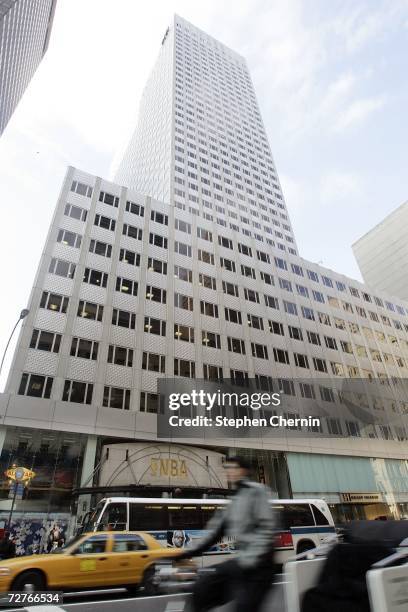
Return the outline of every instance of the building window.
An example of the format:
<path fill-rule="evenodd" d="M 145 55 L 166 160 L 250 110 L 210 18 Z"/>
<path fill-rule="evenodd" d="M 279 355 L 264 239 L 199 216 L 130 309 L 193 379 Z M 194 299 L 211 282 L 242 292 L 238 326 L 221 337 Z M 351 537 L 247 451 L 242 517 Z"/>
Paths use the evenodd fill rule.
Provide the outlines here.
<path fill-rule="evenodd" d="M 273 351 L 275 361 L 279 363 L 289 364 L 290 363 L 288 351 L 282 349 L 274 348 Z"/>
<path fill-rule="evenodd" d="M 187 257 L 191 257 L 192 255 L 192 249 L 190 245 L 181 242 L 175 241 L 174 246 L 174 252 Z M 159 246 L 161 245 L 156 245 Z"/>
<path fill-rule="evenodd" d="M 242 324 L 242 316 L 240 311 L 231 308 L 225 307 L 224 311 L 225 313 L 225 317 L 226 321 L 236 324 Z"/>
<path fill-rule="evenodd" d="M 129 348 L 111 345 L 109 345 L 108 354 L 108 363 L 119 365 L 123 366 L 132 367 L 133 363 L 133 350 Z"/>
<path fill-rule="evenodd" d="M 165 356 L 153 353 L 143 352 L 142 361 L 142 369 L 151 371 L 155 372 L 164 373 L 165 371 Z"/>
<path fill-rule="evenodd" d="M 214 256 L 212 253 L 205 251 L 201 249 L 198 249 L 198 260 L 211 265 L 214 265 L 215 261 L 214 260 Z"/>
<path fill-rule="evenodd" d="M 94 225 L 104 229 L 106 229 L 110 231 L 115 231 L 116 225 L 116 221 L 110 217 L 106 217 L 102 215 L 98 214 L 95 215 Z"/>
<path fill-rule="evenodd" d="M 213 303 L 200 300 L 200 310 L 201 314 L 212 317 L 217 318 L 218 318 L 218 307 L 217 305 Z"/>
<path fill-rule="evenodd" d="M 192 270 L 179 266 L 175 265 L 174 268 L 174 276 L 180 280 L 192 283 Z"/>
<path fill-rule="evenodd" d="M 101 191 L 99 195 L 99 202 L 101 202 L 114 207 L 118 209 L 119 201 L 119 197 L 109 193 L 102 191 Z"/>
<path fill-rule="evenodd" d="M 134 252 L 127 249 L 121 248 L 120 250 L 119 257 L 119 261 L 120 261 L 127 264 L 139 267 L 140 265 L 140 254 Z"/>
<path fill-rule="evenodd" d="M 104 389 L 103 402 L 103 406 L 111 408 L 129 410 L 130 404 L 130 389 L 119 388 L 115 387 L 105 386 Z"/>
<path fill-rule="evenodd" d="M 309 368 L 308 358 L 305 354 L 294 353 L 295 366 L 299 367 L 304 368 Z"/>
<path fill-rule="evenodd" d="M 107 285 L 108 275 L 107 273 L 96 270 L 89 268 L 85 268 L 83 279 L 83 282 L 90 284 L 106 288 Z"/>
<path fill-rule="evenodd" d="M 124 223 L 123 225 L 122 234 L 130 238 L 138 240 L 142 240 L 143 234 L 143 230 L 140 228 Z"/>
<path fill-rule="evenodd" d="M 249 278 L 255 279 L 256 277 L 255 269 L 251 268 L 251 267 L 243 265 L 241 265 L 241 274 L 246 277 L 251 277 Z"/>
<path fill-rule="evenodd" d="M 236 296 L 234 297 L 239 297 L 239 291 L 238 286 L 232 283 L 226 281 L 222 281 L 223 292 L 226 294 Z"/>
<path fill-rule="evenodd" d="M 168 239 L 165 237 L 158 234 L 150 233 L 149 236 L 149 244 L 162 248 L 167 249 L 168 247 Z"/>
<path fill-rule="evenodd" d="M 257 259 L 265 263 L 270 263 L 270 257 L 268 254 L 261 251 L 257 251 Z"/>
<path fill-rule="evenodd" d="M 102 321 L 103 313 L 103 306 L 95 303 L 89 302 L 82 300 L 80 300 L 78 305 L 77 316 L 91 320 Z"/>
<path fill-rule="evenodd" d="M 312 344 L 319 346 L 321 345 L 321 342 L 319 334 L 314 332 L 308 331 L 307 330 L 307 335 L 309 343 Z"/>
<path fill-rule="evenodd" d="M 221 268 L 223 268 L 229 271 L 234 273 L 236 272 L 236 268 L 235 263 L 231 260 L 224 258 L 220 258 L 220 262 Z"/>
<path fill-rule="evenodd" d="M 208 348 L 214 348 L 219 349 L 221 348 L 221 344 L 220 335 L 212 332 L 202 330 L 202 345 L 207 347 Z"/>
<path fill-rule="evenodd" d="M 222 367 L 208 364 L 203 364 L 203 376 L 205 380 L 208 380 L 222 383 L 223 381 L 223 371 Z"/>
<path fill-rule="evenodd" d="M 245 300 L 256 303 L 260 304 L 259 296 L 258 292 L 255 291 L 250 289 L 244 288 L 244 294 Z"/>
<path fill-rule="evenodd" d="M 335 338 L 324 336 L 326 346 L 330 349 L 337 350 L 337 343 Z"/>
<path fill-rule="evenodd" d="M 80 221 L 85 222 L 87 218 L 87 210 L 78 206 L 77 206 L 70 204 L 66 204 L 65 207 L 64 211 L 64 215 L 75 219 Z"/>
<path fill-rule="evenodd" d="M 313 362 L 315 370 L 321 372 L 327 373 L 327 365 L 325 360 L 323 359 L 317 358 L 313 358 Z"/>
<path fill-rule="evenodd" d="M 163 261 L 159 260 L 149 257 L 148 260 L 148 271 L 152 272 L 156 272 L 165 275 L 167 274 L 167 263 Z"/>
<path fill-rule="evenodd" d="M 247 314 L 247 320 L 248 326 L 252 327 L 254 329 L 264 330 L 263 318 L 251 314 Z"/>
<path fill-rule="evenodd" d="M 278 279 L 280 288 L 289 292 L 293 292 L 292 285 L 290 281 L 286 279 L 280 278 Z"/>
<path fill-rule="evenodd" d="M 303 341 L 303 334 L 301 328 L 300 328 L 293 326 L 288 326 L 289 334 L 292 339 L 296 340 Z"/>
<path fill-rule="evenodd" d="M 157 414 L 159 411 L 159 396 L 158 394 L 141 391 L 140 396 L 140 411 L 150 413 Z"/>
<path fill-rule="evenodd" d="M 146 299 L 164 304 L 166 304 L 167 296 L 167 290 L 163 289 L 149 285 L 147 285 L 146 288 Z"/>
<path fill-rule="evenodd" d="M 90 242 L 89 251 L 90 252 L 95 254 L 98 255 L 110 258 L 111 256 L 112 250 L 112 246 L 109 244 L 92 239 Z"/>
<path fill-rule="evenodd" d="M 144 217 L 144 207 L 131 201 L 127 201 L 126 204 L 125 211 L 134 214 L 141 217 Z"/>
<path fill-rule="evenodd" d="M 213 238 L 212 239 L 212 234 L 209 230 L 199 227 L 197 227 L 197 237 L 207 241 L 212 242 Z"/>
<path fill-rule="evenodd" d="M 24 395 L 34 397 L 47 399 L 50 398 L 53 381 L 53 377 L 39 375 L 35 374 L 23 373 L 19 388 L 18 395 Z"/>
<path fill-rule="evenodd" d="M 59 352 L 61 340 L 61 335 L 50 332 L 34 329 L 32 335 L 30 343 L 30 348 L 45 351 L 57 353 Z"/>
<path fill-rule="evenodd" d="M 168 216 L 162 213 L 157 211 L 151 210 L 151 221 L 153 221 L 157 223 L 162 224 L 166 226 L 168 225 Z"/>
<path fill-rule="evenodd" d="M 285 270 L 287 270 L 287 266 L 286 261 L 280 258 L 276 257 L 274 259 L 276 267 Z"/>
<path fill-rule="evenodd" d="M 76 248 L 80 248 L 82 240 L 82 235 L 63 229 L 59 229 L 57 237 L 57 242 L 69 246 Z"/>
<path fill-rule="evenodd" d="M 309 270 L 307 270 L 307 274 L 309 279 L 313 281 L 318 283 L 319 282 L 319 278 L 317 273 L 313 271 Z"/>
<path fill-rule="evenodd" d="M 230 337 L 228 337 L 227 340 L 228 347 L 228 351 L 245 355 L 246 354 L 245 341 L 242 339 Z"/>
<path fill-rule="evenodd" d="M 144 317 L 144 329 L 145 333 L 148 333 L 156 335 L 165 336 L 166 334 L 166 322 L 162 320 L 151 317 Z"/>
<path fill-rule="evenodd" d="M 271 274 L 261 271 L 260 274 L 261 279 L 266 283 L 264 284 L 272 285 L 273 287 L 274 283 L 273 277 Z"/>
<path fill-rule="evenodd" d="M 315 319 L 314 311 L 310 308 L 303 306 L 301 308 L 302 314 L 305 319 L 312 320 L 314 321 Z"/>
<path fill-rule="evenodd" d="M 247 245 L 240 242 L 238 244 L 238 250 L 242 255 L 246 255 L 248 257 L 252 257 L 252 248 Z"/>
<path fill-rule="evenodd" d="M 91 404 L 92 400 L 93 390 L 93 384 L 85 382 L 79 381 L 69 380 L 65 380 L 62 398 L 62 401 L 65 401 L 86 404 Z"/>
<path fill-rule="evenodd" d="M 71 185 L 71 191 L 80 195 L 87 197 L 92 197 L 92 187 L 86 184 L 82 183 L 78 181 L 73 181 Z"/>
<path fill-rule="evenodd" d="M 191 224 L 188 223 L 177 218 L 175 218 L 175 229 L 188 234 L 191 234 Z"/>
<path fill-rule="evenodd" d="M 179 324 L 174 324 L 174 338 L 177 340 L 193 343 L 194 343 L 194 328 L 192 327 L 187 326 Z"/>
<path fill-rule="evenodd" d="M 135 313 L 132 313 L 114 308 L 112 312 L 112 324 L 115 325 L 130 329 L 135 329 L 135 317 L 136 317 Z"/>
<path fill-rule="evenodd" d="M 266 346 L 262 344 L 259 344 L 252 342 L 251 343 L 252 356 L 257 358 L 264 359 L 268 359 L 268 350 Z"/>
<path fill-rule="evenodd" d="M 176 358 L 174 360 L 174 376 L 178 376 L 190 378 L 195 378 L 195 363 L 190 361 Z"/>
<path fill-rule="evenodd" d="M 271 333 L 279 335 L 284 336 L 284 328 L 282 323 L 274 321 L 268 320 L 269 326 L 269 330 Z"/>
<path fill-rule="evenodd" d="M 210 276 L 200 273 L 199 274 L 199 285 L 213 290 L 216 290 L 216 279 Z"/>
<path fill-rule="evenodd" d="M 301 394 L 302 397 L 306 399 L 315 399 L 315 391 L 313 385 L 308 383 L 299 383 Z M 296 362 L 296 358 L 295 356 L 295 360 Z"/>
<path fill-rule="evenodd" d="M 296 304 L 285 300 L 283 300 L 284 308 L 284 309 L 287 314 L 291 314 L 297 316 L 297 308 Z"/>
<path fill-rule="evenodd" d="M 285 395 L 296 396 L 294 382 L 291 380 L 278 378 L 277 383 L 278 381 L 278 390 Z"/>
<path fill-rule="evenodd" d="M 80 338 L 74 336 L 72 339 L 70 354 L 72 356 L 86 359 L 97 360 L 98 352 L 98 342 Z"/>
<path fill-rule="evenodd" d="M 49 272 L 56 275 L 67 278 L 74 278 L 76 267 L 74 263 L 68 261 L 55 258 L 52 258 L 50 264 L 49 268 Z"/>
<path fill-rule="evenodd" d="M 128 295 L 137 296 L 138 292 L 138 282 L 127 279 L 121 277 L 117 277 L 116 282 L 116 291 L 125 293 Z"/>
<path fill-rule="evenodd" d="M 231 384 L 238 386 L 244 387 L 248 387 L 249 385 L 249 380 L 248 373 L 244 371 L 232 369 L 230 369 L 230 374 Z"/>
<path fill-rule="evenodd" d="M 40 303 L 40 307 L 43 308 L 48 309 L 55 312 L 66 313 L 68 307 L 69 297 L 49 292 L 43 291 Z"/>
<path fill-rule="evenodd" d="M 185 295 L 179 293 L 175 293 L 174 296 L 174 305 L 175 307 L 191 311 L 193 311 L 193 297 Z"/>
<path fill-rule="evenodd" d="M 232 250 L 233 248 L 233 244 L 231 239 L 221 236 L 218 236 L 218 241 L 219 245 L 225 248 L 231 249 Z"/>

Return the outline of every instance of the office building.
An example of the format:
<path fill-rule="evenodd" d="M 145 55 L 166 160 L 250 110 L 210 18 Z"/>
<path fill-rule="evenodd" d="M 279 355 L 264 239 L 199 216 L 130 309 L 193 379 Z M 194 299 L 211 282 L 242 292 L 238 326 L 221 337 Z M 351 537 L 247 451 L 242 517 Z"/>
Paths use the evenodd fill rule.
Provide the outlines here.
<path fill-rule="evenodd" d="M 163 39 L 160 55 L 144 94 L 138 126 L 120 165 L 115 183 L 69 167 L 56 207 L 8 381 L 1 403 L 4 470 L 11 461 L 30 462 L 35 472 L 38 460 L 51 512 L 67 512 L 73 487 L 82 486 L 78 514 L 86 513 L 94 490 L 160 494 L 181 486 L 185 492 L 223 489 L 225 483 L 219 469 L 222 458 L 237 447 L 257 460 L 259 478 L 281 496 L 326 497 L 339 520 L 360 516 L 407 515 L 408 469 L 404 415 L 408 401 L 395 395 L 387 408 L 396 416 L 391 423 L 373 423 L 362 430 L 352 412 L 340 421 L 333 412 L 332 380 L 350 379 L 381 380 L 405 378 L 408 372 L 408 304 L 299 257 L 297 248 L 247 68 L 241 57 L 177 16 Z M 276 439 L 179 440 L 174 444 L 157 440 L 158 382 L 159 377 L 243 381 L 254 378 L 262 389 L 276 381 L 285 394 L 287 412 L 297 414 L 302 406 L 320 404 L 326 413 L 320 439 L 296 438 L 287 431 Z M 26 507 L 33 511 L 43 503 L 34 478 Z M 386 406 L 366 404 L 367 411 L 382 414 Z"/>
<path fill-rule="evenodd" d="M 408 260 L 408 244 L 407 240 L 408 226 L 408 201 L 399 207 L 354 243 L 352 248 L 364 280 L 369 286 L 408 301 L 408 278 L 407 274 Z"/>
<path fill-rule="evenodd" d="M 56 0 L 0 0 L 0 135 L 1 135 L 47 50 L 55 11 Z"/>

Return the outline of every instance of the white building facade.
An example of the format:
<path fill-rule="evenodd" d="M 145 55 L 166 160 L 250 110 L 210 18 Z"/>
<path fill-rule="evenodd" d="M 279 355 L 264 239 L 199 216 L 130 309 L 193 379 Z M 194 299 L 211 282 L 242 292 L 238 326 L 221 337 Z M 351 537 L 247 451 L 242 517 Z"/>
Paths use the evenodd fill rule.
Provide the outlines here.
<path fill-rule="evenodd" d="M 399 297 L 404 300 L 408 300 L 408 280 L 406 272 L 408 264 L 408 245 L 407 241 L 408 221 L 408 202 L 405 202 L 359 239 L 353 245 L 353 251 L 365 282 L 372 287 Z"/>
<path fill-rule="evenodd" d="M 0 135 L 1 135 L 46 51 L 48 46 L 56 4 L 56 0 L 1 0 L 0 5 Z"/>
<path fill-rule="evenodd" d="M 158 462 L 163 452 L 157 438 L 158 378 L 212 379 L 255 380 L 263 388 L 277 381 L 286 396 L 286 412 L 295 414 L 306 405 L 321 404 L 329 416 L 322 424 L 323 437 L 294 438 L 288 430 L 276 439 L 177 440 L 177 458 L 182 444 L 190 461 L 195 448 L 202 469 L 212 452 L 224 455 L 238 449 L 256 459 L 260 477 L 279 495 L 326 496 L 341 520 L 357 516 L 407 515 L 408 491 L 407 433 L 403 418 L 408 408 L 408 398 L 394 395 L 389 406 L 366 404 L 373 415 L 389 409 L 394 416 L 392 423 L 374 423 L 362 431 L 354 414 L 337 420 L 330 391 L 333 379 L 404 379 L 408 372 L 408 304 L 371 290 L 360 283 L 299 257 L 247 68 L 241 57 L 176 16 L 162 44 L 161 53 L 142 100 L 140 122 L 117 173 L 126 187 L 69 167 L 54 214 L 5 392 L 1 397 L 3 463 L 30 461 L 47 482 L 48 512 L 67 511 L 67 501 L 74 487 L 83 486 L 78 513 L 85 513 L 107 457 L 102 450 L 119 441 L 124 463 L 144 441 L 147 454 Z M 45 499 L 35 495 L 35 478 L 30 494 L 17 510 L 38 512 Z M 176 481 L 164 470 L 162 481 L 143 479 L 144 485 L 160 485 L 170 492 Z M 173 84 L 160 101 L 156 92 L 163 81 Z M 143 481 L 130 467 L 126 473 L 134 475 L 133 487 Z M 10 500 L 2 499 L 0 510 L 6 510 Z"/>

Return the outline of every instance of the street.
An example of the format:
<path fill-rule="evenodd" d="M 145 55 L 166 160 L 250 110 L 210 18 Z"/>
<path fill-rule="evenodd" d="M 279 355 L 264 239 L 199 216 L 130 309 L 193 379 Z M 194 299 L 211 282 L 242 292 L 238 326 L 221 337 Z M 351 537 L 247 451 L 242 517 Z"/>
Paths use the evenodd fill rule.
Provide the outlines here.
<path fill-rule="evenodd" d="M 187 596 L 177 594 L 146 597 L 142 594 L 138 596 L 129 596 L 125 589 L 107 589 L 100 591 L 87 591 L 75 593 L 68 593 L 64 595 L 64 604 L 59 606 L 53 605 L 40 605 L 15 608 L 2 608 L 11 612 L 20 612 L 24 611 L 37 612 L 59 612 L 65 610 L 75 612 L 110 612 L 114 610 L 118 612 L 180 612 L 184 610 L 184 603 Z M 284 575 L 277 575 L 277 582 L 273 591 L 265 604 L 265 608 L 270 612 L 285 612 L 283 592 Z M 228 606 L 217 608 L 217 612 L 227 612 Z"/>

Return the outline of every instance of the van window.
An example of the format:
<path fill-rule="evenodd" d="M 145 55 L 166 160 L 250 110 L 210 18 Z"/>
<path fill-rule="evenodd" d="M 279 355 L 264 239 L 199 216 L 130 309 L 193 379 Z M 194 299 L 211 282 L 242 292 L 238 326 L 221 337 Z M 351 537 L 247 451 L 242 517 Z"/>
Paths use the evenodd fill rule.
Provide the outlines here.
<path fill-rule="evenodd" d="M 108 505 L 103 514 L 101 520 L 100 529 L 107 530 L 122 530 L 126 529 L 127 525 L 127 504 L 123 502 L 115 502 Z"/>
<path fill-rule="evenodd" d="M 290 529 L 291 527 L 308 526 L 314 526 L 315 524 L 312 512 L 309 504 L 285 504 L 281 516 L 281 522 L 283 529 Z"/>
<path fill-rule="evenodd" d="M 159 530 L 166 530 L 168 521 L 167 514 L 167 507 L 163 504 L 146 504 L 130 503 L 130 509 L 129 526 L 130 530 L 140 531 Z"/>
<path fill-rule="evenodd" d="M 315 521 L 317 525 L 328 525 L 329 521 L 325 515 L 313 504 L 311 504 L 311 507 L 314 515 Z"/>
<path fill-rule="evenodd" d="M 171 529 L 175 528 L 188 529 L 203 529 L 201 508 L 194 505 L 168 505 L 169 517 L 169 528 Z"/>

